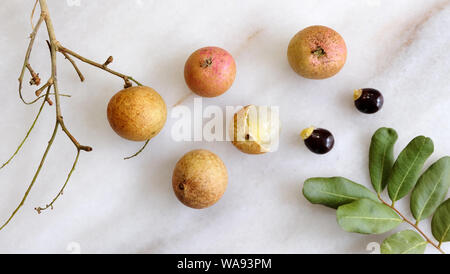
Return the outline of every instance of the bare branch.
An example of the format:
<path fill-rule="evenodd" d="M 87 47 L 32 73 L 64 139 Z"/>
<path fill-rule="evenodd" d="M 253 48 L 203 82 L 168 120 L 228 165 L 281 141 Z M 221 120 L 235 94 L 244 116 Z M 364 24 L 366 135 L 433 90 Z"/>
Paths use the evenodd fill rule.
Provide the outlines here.
<path fill-rule="evenodd" d="M 126 87 L 132 86 L 132 82 L 140 86 L 143 86 L 133 78 L 110 69 L 107 66 L 114 61 L 112 55 L 102 64 L 87 59 L 68 49 L 61 46 L 56 37 L 46 0 L 37 0 L 32 12 L 31 19 L 32 20 L 38 2 L 41 10 L 39 19 L 30 36 L 30 42 L 27 49 L 23 66 L 19 78 L 19 95 L 21 100 L 26 104 L 32 104 L 44 98 L 42 104 L 36 117 L 26 135 L 15 152 L 6 163 L 1 166 L 0 169 L 7 165 L 17 154 L 25 143 L 39 118 L 46 101 L 50 105 L 54 105 L 49 96 L 54 94 L 55 104 L 55 126 L 53 132 L 33 178 L 26 191 L 20 203 L 5 222 L 0 228 L 1 230 L 9 223 L 24 204 L 40 173 L 43 167 L 48 154 L 52 147 L 60 126 L 67 137 L 71 140 L 77 151 L 76 157 L 72 167 L 62 188 L 50 204 L 43 208 L 41 207 L 35 208 L 39 213 L 43 210 L 53 207 L 54 202 L 61 196 L 69 180 L 77 165 L 81 151 L 93 151 L 90 146 L 81 145 L 68 129 L 65 124 L 62 114 L 60 101 L 60 97 L 69 95 L 60 94 L 58 85 L 57 72 L 57 52 L 61 53 L 69 60 L 79 76 L 81 81 L 85 79 L 72 57 L 108 72 L 123 79 Z M 30 84 L 39 86 L 41 80 L 38 73 L 34 71 L 29 63 L 30 56 L 35 41 L 36 35 L 43 22 L 45 22 L 49 39 L 46 41 L 49 47 L 51 60 L 51 75 L 46 83 L 36 91 L 37 98 L 30 102 L 25 101 L 22 94 L 22 89 L 24 76 L 27 69 L 30 73 L 32 78 Z M 147 141 L 142 149 L 135 154 L 131 158 L 139 154 L 145 147 L 149 141 Z M 46 88 L 47 90 L 46 95 L 40 95 Z M 50 92 L 53 86 L 53 93 Z"/>
<path fill-rule="evenodd" d="M 63 131 L 69 138 L 78 150 L 88 151 L 86 152 L 92 151 L 92 147 L 81 145 L 69 131 L 65 125 L 61 111 L 60 102 L 60 98 L 57 77 L 57 69 L 56 54 L 58 49 L 59 43 L 56 38 L 52 22 L 50 17 L 48 8 L 46 0 L 39 0 L 41 8 L 42 13 L 47 27 L 47 31 L 49 36 L 49 40 L 51 56 L 51 62 L 52 66 L 51 73 L 51 78 L 53 81 L 53 85 L 55 96 L 56 121 L 61 127 Z"/>
<path fill-rule="evenodd" d="M 80 150 L 78 148 L 77 152 L 73 165 L 68 175 L 64 184 L 61 189 L 55 197 L 50 204 L 48 204 L 44 207 L 38 207 L 34 209 L 38 212 L 39 215 L 42 211 L 49 209 L 48 208 L 54 209 L 53 208 L 53 206 L 57 199 L 62 195 L 63 195 L 65 188 L 67 185 L 75 169 L 79 159 L 80 154 Z"/>
<path fill-rule="evenodd" d="M 41 95 L 34 100 L 29 103 L 32 104 L 33 104 L 46 97 L 46 94 L 42 94 L 44 95 Z M 71 96 L 72 95 L 64 94 L 60 94 L 61 97 L 66 97 L 70 98 Z M 49 96 L 55 95 L 54 93 L 49 93 Z M 49 97 L 46 99 L 47 103 L 49 99 L 50 101 L 50 97 Z"/>
<path fill-rule="evenodd" d="M 81 82 L 84 82 L 85 78 L 83 74 L 81 72 L 77 66 L 75 62 L 69 55 L 64 52 L 61 52 L 67 60 L 71 63 L 79 77 Z"/>
<path fill-rule="evenodd" d="M 110 69 L 106 66 L 110 63 L 107 63 L 110 58 L 112 59 L 112 57 L 108 58 L 107 62 L 103 64 L 101 64 L 86 58 L 76 53 L 75 52 L 64 47 L 58 42 L 57 43 L 57 49 L 59 52 L 68 54 L 81 61 L 88 64 L 103 70 L 109 73 L 119 77 L 123 79 L 125 81 L 125 85 L 127 86 L 129 85 L 129 81 L 131 81 L 138 85 L 138 86 L 142 86 L 142 84 L 135 80 L 133 77 L 129 76 L 123 74 Z"/>
<path fill-rule="evenodd" d="M 31 126 L 27 132 L 26 135 L 14 153 L 0 168 L 0 170 L 4 168 L 5 166 L 9 164 L 18 153 L 28 138 L 36 123 L 39 118 L 42 111 L 46 102 L 45 100 L 44 100 L 41 105 L 37 114 Z M 43 96 L 47 96 L 48 92 L 46 95 Z"/>
<path fill-rule="evenodd" d="M 31 27 L 33 30 L 34 26 L 33 23 L 33 19 L 35 12 L 38 2 L 38 0 L 36 0 L 32 10 L 30 18 Z"/>
<path fill-rule="evenodd" d="M 26 191 L 20 203 L 13 212 L 7 220 L 0 228 L 1 231 L 8 223 L 9 223 L 19 210 L 24 204 L 31 190 L 34 185 L 41 170 L 44 164 L 49 151 L 52 146 L 56 136 L 59 125 L 60 124 L 56 123 L 51 137 L 49 141 L 43 156 L 36 172 L 32 180 L 32 181 Z"/>
<path fill-rule="evenodd" d="M 31 53 L 34 43 L 36 35 L 41 25 L 44 20 L 44 16 L 42 13 L 38 21 L 31 34 L 30 35 L 30 42 L 28 48 L 26 52 L 25 58 L 21 73 L 19 77 L 19 96 L 23 103 L 28 104 L 29 104 L 23 97 L 22 92 L 23 80 L 25 72 L 29 63 L 29 61 Z"/>
<path fill-rule="evenodd" d="M 64 121 L 62 116 L 58 116 L 60 117 L 57 117 L 57 122 L 60 124 L 63 131 L 69 138 L 75 146 L 78 149 L 84 151 L 89 152 L 93 150 L 92 147 L 81 145 L 76 139 L 69 131 L 65 125 Z"/>

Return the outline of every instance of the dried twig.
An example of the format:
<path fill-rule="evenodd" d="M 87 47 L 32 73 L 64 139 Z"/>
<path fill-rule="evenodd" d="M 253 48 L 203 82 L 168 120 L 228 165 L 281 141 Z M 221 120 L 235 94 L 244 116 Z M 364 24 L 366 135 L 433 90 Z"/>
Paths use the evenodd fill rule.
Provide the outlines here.
<path fill-rule="evenodd" d="M 42 13 L 38 21 L 31 34 L 30 35 L 30 40 L 27 51 L 26 52 L 25 59 L 20 76 L 19 77 L 19 96 L 23 103 L 24 103 L 28 105 L 32 103 L 26 101 L 23 97 L 22 93 L 23 79 L 28 65 L 29 67 L 29 61 L 31 53 L 37 33 L 41 25 L 44 20 L 44 14 Z"/>
<path fill-rule="evenodd" d="M 85 78 L 84 76 L 79 69 L 76 64 L 74 60 L 67 54 L 63 52 L 64 53 L 62 53 L 67 60 L 69 60 L 69 61 L 73 66 L 80 79 L 81 82 L 84 82 Z"/>
<path fill-rule="evenodd" d="M 48 105 L 53 105 L 53 101 L 49 98 L 51 94 L 55 100 L 55 112 L 56 116 L 54 129 L 37 169 L 20 203 L 1 227 L 0 231 L 9 223 L 24 204 L 42 169 L 48 154 L 54 142 L 59 128 L 63 131 L 73 144 L 77 152 L 75 160 L 64 184 L 52 202 L 45 207 L 37 207 L 36 209 L 40 214 L 44 209 L 52 208 L 57 199 L 62 195 L 75 169 L 79 159 L 81 151 L 92 152 L 92 147 L 80 144 L 67 127 L 62 115 L 60 97 L 69 95 L 60 94 L 57 75 L 57 51 L 65 56 L 73 66 L 81 80 L 84 81 L 84 77 L 71 56 L 83 62 L 99 68 L 123 79 L 125 83 L 125 87 L 130 87 L 133 82 L 138 85 L 142 85 L 132 77 L 112 70 L 107 67 L 113 60 L 113 57 L 109 57 L 104 64 L 100 64 L 88 59 L 62 46 L 57 40 L 47 4 L 47 0 L 38 0 L 41 11 L 40 16 L 30 35 L 30 41 L 27 49 L 23 66 L 19 78 L 19 98 L 27 105 L 33 104 L 43 98 L 44 99 L 37 115 L 25 137 L 11 158 L 4 164 L 0 168 L 5 167 L 17 154 L 29 136 L 35 125 L 47 101 Z M 49 38 L 47 42 L 50 50 L 51 62 L 51 75 L 46 83 L 36 91 L 37 98 L 32 101 L 27 101 L 23 98 L 22 91 L 23 81 L 26 69 L 30 72 L 32 78 L 30 82 L 31 84 L 39 86 L 40 82 L 39 74 L 34 71 L 29 63 L 29 61 L 37 33 L 44 21 Z M 37 5 L 33 9 L 32 18 Z M 40 94 L 46 89 L 45 95 Z M 53 87 L 53 93 L 50 91 Z"/>
<path fill-rule="evenodd" d="M 5 223 L 0 227 L 0 231 L 1 230 L 9 223 L 19 210 L 24 204 L 41 170 L 43 166 L 47 156 L 52 146 L 54 140 L 56 136 L 59 125 L 58 121 L 57 123 L 56 121 L 53 132 L 46 148 L 42 158 L 37 169 L 34 176 L 21 201 L 14 211 L 12 213 Z M 46 96 L 47 98 L 48 94 L 48 92 Z"/>
<path fill-rule="evenodd" d="M 49 209 L 47 208 L 51 208 L 53 211 L 53 205 L 60 196 L 63 195 L 64 190 L 74 171 L 78 162 L 80 154 L 80 150 L 78 148 L 77 152 L 72 168 L 69 173 L 64 184 L 61 189 L 55 197 L 50 204 L 48 204 L 44 207 L 38 207 L 34 209 L 38 212 L 39 215 L 42 211 Z"/>
<path fill-rule="evenodd" d="M 119 77 L 123 79 L 126 87 L 130 87 L 131 85 L 130 80 L 139 86 L 143 85 L 137 81 L 132 77 L 115 71 L 107 67 L 108 64 L 112 62 L 113 57 L 109 57 L 107 61 L 103 64 L 101 64 L 86 58 L 67 48 L 63 47 L 60 43 L 56 41 L 56 49 L 63 54 L 67 54 L 83 62 L 103 70 Z"/>
<path fill-rule="evenodd" d="M 44 99 L 39 109 L 38 113 L 35 118 L 31 126 L 27 132 L 25 137 L 19 145 L 15 152 L 13 154 L 0 168 L 1 169 L 2 169 L 11 162 L 18 153 L 28 138 L 30 134 L 38 120 L 46 102 Z M 49 95 L 49 89 L 45 95 L 42 96 L 48 97 L 47 96 L 48 93 Z M 37 100 L 41 98 L 36 99 Z"/>

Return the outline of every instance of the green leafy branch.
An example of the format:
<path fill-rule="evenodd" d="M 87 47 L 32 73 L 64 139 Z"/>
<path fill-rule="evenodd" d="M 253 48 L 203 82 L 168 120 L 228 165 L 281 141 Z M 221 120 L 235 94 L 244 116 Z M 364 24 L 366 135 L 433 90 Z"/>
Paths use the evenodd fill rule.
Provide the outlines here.
<path fill-rule="evenodd" d="M 446 253 L 441 249 L 442 243 L 450 241 L 450 199 L 445 201 L 450 185 L 450 157 L 443 157 L 433 164 L 422 175 L 421 172 L 426 161 L 434 151 L 434 146 L 432 140 L 423 136 L 418 136 L 412 140 L 394 161 L 393 149 L 398 137 L 395 129 L 385 128 L 379 128 L 372 137 L 369 155 L 369 171 L 374 193 L 364 186 L 341 177 L 323 178 L 311 178 L 305 181 L 303 188 L 303 194 L 312 204 L 320 204 L 337 210 L 337 222 L 345 231 L 364 234 L 381 234 L 393 230 L 402 223 L 407 222 L 414 230 L 405 230 L 394 234 L 385 239 L 381 246 L 381 252 L 385 254 L 409 254 L 424 253 L 426 246 L 430 244 L 442 253 Z M 411 221 L 395 207 L 395 203 L 409 194 L 411 192 L 410 207 L 415 222 Z M 437 243 L 424 233 L 419 226 L 420 222 L 432 216 L 431 227 L 433 235 Z M 392 204 L 387 202 L 381 197 L 386 188 Z"/>

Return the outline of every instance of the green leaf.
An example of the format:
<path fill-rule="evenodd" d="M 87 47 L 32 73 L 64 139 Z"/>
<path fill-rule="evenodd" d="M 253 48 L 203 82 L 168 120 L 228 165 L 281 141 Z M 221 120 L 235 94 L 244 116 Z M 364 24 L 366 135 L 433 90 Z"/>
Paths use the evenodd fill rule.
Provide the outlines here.
<path fill-rule="evenodd" d="M 342 205 L 350 203 L 362 198 L 368 198 L 377 201 L 377 196 L 367 188 L 361 185 L 341 177 L 333 177 L 331 178 L 311 178 L 305 181 L 303 188 L 303 193 L 306 198 L 309 201 L 314 204 L 321 204 L 335 209 Z"/>
<path fill-rule="evenodd" d="M 423 136 L 419 136 L 412 140 L 400 154 L 393 167 L 390 175 L 388 179 L 388 190 L 389 196 L 393 202 L 397 201 L 407 195 L 417 182 L 421 171 L 425 162 L 432 153 L 433 153 L 434 147 L 432 140 Z"/>
<path fill-rule="evenodd" d="M 427 218 L 432 215 L 440 204 L 444 201 L 450 186 L 450 157 L 443 157 L 435 163 L 420 177 L 418 182 L 411 195 L 411 211 L 416 220 L 420 221 Z"/>
<path fill-rule="evenodd" d="M 406 230 L 394 234 L 384 240 L 381 246 L 381 254 L 422 254 L 425 252 L 427 241 L 416 232 L 412 230 Z"/>
<path fill-rule="evenodd" d="M 394 163 L 394 159 L 393 150 L 395 144 L 398 138 L 398 134 L 394 129 L 388 128 L 379 128 L 375 133 L 372 138 L 370 147 L 369 158 L 369 168 L 371 180 L 373 186 L 377 193 L 381 193 L 385 188 L 387 184 L 387 179 L 390 173 Z"/>
<path fill-rule="evenodd" d="M 362 199 L 346 205 L 344 205 L 339 207 L 337 211 L 337 219 L 339 224 L 345 231 L 366 234 L 381 234 L 396 228 L 403 220 L 388 206 L 381 203 L 378 203 L 368 199 Z"/>
<path fill-rule="evenodd" d="M 449 242 L 450 240 L 450 199 L 448 199 L 439 206 L 434 215 L 432 219 L 431 228 L 432 226 L 432 233 L 434 237 L 438 240 L 440 244 L 444 242 Z"/>

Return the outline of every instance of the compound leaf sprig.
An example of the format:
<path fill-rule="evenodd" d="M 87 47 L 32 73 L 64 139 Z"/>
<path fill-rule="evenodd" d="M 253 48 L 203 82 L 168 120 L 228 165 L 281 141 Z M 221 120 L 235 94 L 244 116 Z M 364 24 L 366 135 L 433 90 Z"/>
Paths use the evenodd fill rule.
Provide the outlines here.
<path fill-rule="evenodd" d="M 435 149 L 432 140 L 423 136 L 418 136 L 412 140 L 394 162 L 393 149 L 398 137 L 397 132 L 390 128 L 379 128 L 372 137 L 369 153 L 369 170 L 372 186 L 376 192 L 372 192 L 365 187 L 342 177 L 322 178 L 311 178 L 306 180 L 303 187 L 303 194 L 310 202 L 337 209 L 337 222 L 345 231 L 364 234 L 381 234 L 393 230 L 402 223 L 408 223 L 414 230 L 406 230 L 398 232 L 385 239 L 381 246 L 381 253 L 397 253 L 408 254 L 425 252 L 426 245 L 430 244 L 440 252 L 445 253 L 441 248 L 443 243 L 450 241 L 450 199 L 444 201 L 450 186 L 450 157 L 443 157 L 433 164 L 421 175 L 422 168 Z M 415 222 L 409 219 L 395 207 L 395 202 L 407 196 L 412 191 L 410 206 Z M 419 222 L 433 215 L 430 228 L 437 243 L 419 227 Z M 386 202 L 382 197 L 383 191 L 387 188 L 391 203 Z"/>

